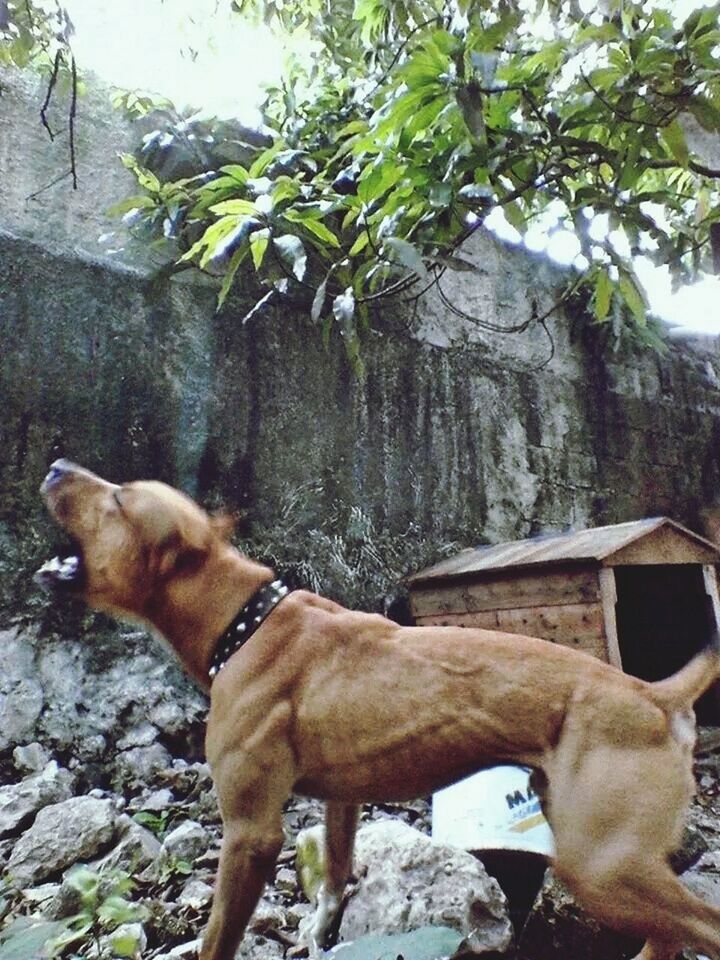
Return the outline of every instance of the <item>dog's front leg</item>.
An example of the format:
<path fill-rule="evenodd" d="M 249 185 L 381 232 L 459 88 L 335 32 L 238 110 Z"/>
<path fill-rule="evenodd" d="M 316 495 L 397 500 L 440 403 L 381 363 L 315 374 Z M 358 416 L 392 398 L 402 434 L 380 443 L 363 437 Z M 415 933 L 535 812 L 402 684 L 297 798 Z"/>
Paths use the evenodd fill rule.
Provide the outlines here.
<path fill-rule="evenodd" d="M 282 835 L 278 810 L 277 827 L 268 831 L 249 820 L 225 822 L 219 868 L 210 919 L 203 939 L 200 960 L 233 960 L 238 945 L 266 882 L 269 878 L 282 844 Z"/>
<path fill-rule="evenodd" d="M 265 724 L 256 729 L 256 737 L 244 739 L 239 748 L 233 749 L 217 732 L 217 725 L 208 724 L 208 748 L 223 824 L 223 840 L 211 914 L 200 951 L 200 960 L 233 960 L 235 952 L 265 884 L 270 876 L 283 842 L 282 809 L 294 782 L 293 754 L 284 734 L 285 708 L 281 707 L 268 714 Z"/>
<path fill-rule="evenodd" d="M 318 892 L 316 912 L 301 929 L 300 941 L 309 948 L 311 955 L 315 956 L 319 954 L 339 909 L 344 889 L 351 870 L 354 838 L 360 807 L 336 802 L 327 802 L 326 809 L 325 853 L 325 879 Z"/>

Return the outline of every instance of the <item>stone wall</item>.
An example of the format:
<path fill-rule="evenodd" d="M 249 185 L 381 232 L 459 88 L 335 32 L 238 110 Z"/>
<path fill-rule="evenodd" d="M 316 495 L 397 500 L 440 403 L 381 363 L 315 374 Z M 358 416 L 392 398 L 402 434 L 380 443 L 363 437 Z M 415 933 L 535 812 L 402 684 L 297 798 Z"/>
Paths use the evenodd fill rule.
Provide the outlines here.
<path fill-rule="evenodd" d="M 400 538 L 411 527 L 427 543 L 496 541 L 551 530 L 665 514 L 695 526 L 699 510 L 717 494 L 720 465 L 720 357 L 715 343 L 670 345 L 667 356 L 605 352 L 582 318 L 553 314 L 546 328 L 533 323 L 524 334 L 493 333 L 455 316 L 435 294 L 421 302 L 417 322 L 400 308 L 387 309 L 363 344 L 368 373 L 363 383 L 352 376 L 339 338 L 326 351 L 306 315 L 287 308 L 268 311 L 244 325 L 239 321 L 253 301 L 245 282 L 223 313 L 214 313 L 214 287 L 202 278 L 179 278 L 163 286 L 153 282 L 155 255 L 131 245 L 115 258 L 104 253 L 96 238 L 112 227 L 101 211 L 133 189 L 114 154 L 133 145 L 138 133 L 113 113 L 100 88 L 82 102 L 79 118 L 80 188 L 75 194 L 66 180 L 28 200 L 67 164 L 58 141 L 50 145 L 36 118 L 41 89 L 26 78 L 7 74 L 0 104 L 0 450 L 0 533 L 6 606 L 33 596 L 21 566 L 41 559 L 50 530 L 35 491 L 54 456 L 67 455 L 117 480 L 150 475 L 179 485 L 209 502 L 244 508 L 251 523 L 272 525 L 280 511 L 312 552 L 312 530 L 354 506 L 373 519 L 375 530 Z M 447 278 L 444 290 L 453 305 L 504 328 L 550 308 L 564 276 L 545 262 L 479 234 L 466 252 L 478 269 Z M 292 508 L 292 491 L 304 490 L 302 510 Z"/>

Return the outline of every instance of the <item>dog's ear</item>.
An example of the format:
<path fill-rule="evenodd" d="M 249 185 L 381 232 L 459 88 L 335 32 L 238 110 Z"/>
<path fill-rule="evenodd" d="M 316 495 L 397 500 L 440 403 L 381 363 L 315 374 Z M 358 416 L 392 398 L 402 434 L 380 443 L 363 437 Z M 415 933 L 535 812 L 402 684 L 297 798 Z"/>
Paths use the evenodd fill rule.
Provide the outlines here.
<path fill-rule="evenodd" d="M 186 571 L 194 567 L 205 558 L 210 547 L 210 528 L 198 518 L 188 515 L 175 504 L 167 502 L 165 498 L 151 489 L 130 486 L 124 490 L 121 496 L 121 504 L 141 540 L 142 545 L 149 557 L 149 574 L 164 578 L 174 571 Z"/>
<path fill-rule="evenodd" d="M 210 516 L 210 520 L 211 526 L 217 535 L 224 540 L 230 540 L 235 531 L 239 519 L 238 515 L 221 509 Z"/>
<path fill-rule="evenodd" d="M 209 544 L 207 540 L 195 543 L 184 536 L 180 530 L 174 532 L 165 540 L 156 546 L 151 554 L 150 572 L 155 574 L 161 580 L 165 579 L 171 574 L 178 574 L 189 573 L 198 568 L 207 556 L 209 549 Z"/>

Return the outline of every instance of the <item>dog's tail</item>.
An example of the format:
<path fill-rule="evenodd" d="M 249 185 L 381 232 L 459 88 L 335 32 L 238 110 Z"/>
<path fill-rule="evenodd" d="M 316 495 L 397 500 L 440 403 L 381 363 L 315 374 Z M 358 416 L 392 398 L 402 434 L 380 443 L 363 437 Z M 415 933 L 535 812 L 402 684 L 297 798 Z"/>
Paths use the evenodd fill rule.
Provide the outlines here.
<path fill-rule="evenodd" d="M 720 634 L 715 630 L 706 648 L 674 675 L 666 679 L 653 684 L 654 692 L 660 695 L 664 705 L 671 710 L 687 709 L 720 678 Z"/>

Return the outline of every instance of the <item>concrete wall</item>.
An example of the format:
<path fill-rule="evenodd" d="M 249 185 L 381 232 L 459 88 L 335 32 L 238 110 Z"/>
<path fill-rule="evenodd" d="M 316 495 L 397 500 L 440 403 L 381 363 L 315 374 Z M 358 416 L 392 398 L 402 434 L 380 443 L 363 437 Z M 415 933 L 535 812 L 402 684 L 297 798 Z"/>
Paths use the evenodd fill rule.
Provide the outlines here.
<path fill-rule="evenodd" d="M 112 112 L 101 88 L 83 101 L 79 112 L 80 190 L 75 194 L 66 180 L 31 201 L 25 200 L 67 163 L 57 142 L 50 145 L 36 118 L 41 88 L 14 73 L 3 77 L 4 94 L 0 101 L 0 439 L 0 490 L 5 536 L 26 530 L 28 514 L 42 527 L 36 489 L 51 458 L 66 454 L 118 480 L 143 475 L 159 476 L 203 497 L 248 509 L 250 518 L 270 524 L 289 490 L 312 487 L 311 514 L 299 520 L 309 531 L 339 504 L 362 506 L 380 529 L 399 535 L 412 523 L 430 538 L 470 543 L 665 513 L 692 524 L 718 488 L 720 411 L 718 346 L 672 345 L 667 356 L 606 354 L 581 318 L 553 315 L 546 330 L 534 324 L 523 334 L 491 333 L 458 318 L 434 295 L 421 302 L 415 322 L 401 309 L 384 307 L 378 328 L 366 337 L 367 380 L 354 380 L 338 341 L 326 352 L 306 316 L 285 308 L 239 323 L 252 298 L 242 287 L 226 311 L 214 313 L 214 289 L 202 279 L 176 280 L 162 288 L 147 281 L 158 262 L 137 246 L 111 258 L 96 240 L 110 228 L 101 211 L 133 189 L 114 155 L 132 145 L 136 132 Z M 464 254 L 473 258 L 478 272 L 451 275 L 444 289 L 456 306 L 503 327 L 549 308 L 564 277 L 542 260 L 503 246 L 480 234 Z"/>

